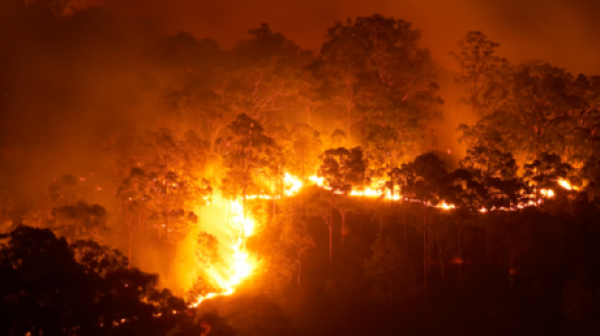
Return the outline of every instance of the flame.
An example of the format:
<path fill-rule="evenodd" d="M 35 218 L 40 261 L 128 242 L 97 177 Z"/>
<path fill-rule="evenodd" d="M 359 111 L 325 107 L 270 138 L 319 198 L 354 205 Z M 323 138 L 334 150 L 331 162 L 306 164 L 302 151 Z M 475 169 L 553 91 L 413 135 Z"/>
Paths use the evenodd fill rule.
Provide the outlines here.
<path fill-rule="evenodd" d="M 570 182 L 562 178 L 557 181 L 560 186 L 567 190 L 579 190 L 579 188 L 574 186 L 572 186 Z"/>
<path fill-rule="evenodd" d="M 255 223 L 253 219 L 245 213 L 243 203 L 237 199 L 228 201 L 227 207 L 231 215 L 230 221 L 227 221 L 232 233 L 232 239 L 230 248 L 233 253 L 229 261 L 225 263 L 228 269 L 224 271 L 216 268 L 210 268 L 205 271 L 206 275 L 210 278 L 217 284 L 221 291 L 217 293 L 209 293 L 204 296 L 199 297 L 190 307 L 196 307 L 204 300 L 220 296 L 225 296 L 233 294 L 236 286 L 240 284 L 243 280 L 250 276 L 255 266 L 254 262 L 246 251 L 245 246 L 246 239 L 253 234 L 255 227 Z M 266 195 L 252 195 L 255 198 L 262 198 Z M 253 197 L 246 197 L 247 199 Z"/>
<path fill-rule="evenodd" d="M 540 194 L 548 198 L 551 198 L 555 196 L 554 191 L 550 189 L 541 189 L 540 192 Z"/>
<path fill-rule="evenodd" d="M 442 203 L 436 205 L 436 208 L 439 208 L 444 210 L 448 210 L 455 209 L 455 205 L 451 204 L 447 204 L 445 201 L 440 202 Z"/>
<path fill-rule="evenodd" d="M 244 211 L 244 207 L 242 203 L 237 199 L 229 202 L 230 210 L 232 214 L 232 219 L 231 224 L 233 228 L 238 234 L 238 240 L 248 237 L 251 235 L 254 229 L 254 223 L 253 219 L 248 216 L 245 216 Z"/>
<path fill-rule="evenodd" d="M 286 172 L 284 175 L 284 179 L 283 180 L 285 189 L 284 192 L 286 196 L 291 196 L 298 193 L 301 189 L 303 187 L 303 183 L 301 180 L 294 176 Z M 321 180 L 322 182 L 322 177 Z"/>
<path fill-rule="evenodd" d="M 309 177 L 309 180 L 315 184 L 320 187 L 323 187 L 324 178 L 323 177 L 319 177 L 315 175 Z"/>

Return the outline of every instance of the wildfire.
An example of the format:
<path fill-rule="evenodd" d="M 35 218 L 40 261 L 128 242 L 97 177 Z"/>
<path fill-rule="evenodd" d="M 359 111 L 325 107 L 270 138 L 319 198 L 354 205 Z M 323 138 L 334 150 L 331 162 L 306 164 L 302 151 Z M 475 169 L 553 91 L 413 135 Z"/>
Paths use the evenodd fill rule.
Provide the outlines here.
<path fill-rule="evenodd" d="M 247 214 L 245 214 L 243 203 L 236 199 L 228 202 L 227 207 L 230 214 L 230 220 L 226 222 L 231 230 L 232 239 L 230 247 L 232 253 L 229 262 L 224 262 L 229 268 L 224 271 L 214 268 L 210 268 L 204 271 L 222 290 L 220 293 L 208 293 L 207 295 L 199 297 L 190 307 L 197 307 L 203 300 L 213 298 L 219 296 L 225 296 L 233 294 L 236 286 L 240 284 L 244 279 L 250 276 L 255 265 L 246 251 L 245 246 L 246 239 L 253 234 L 255 227 L 255 221 Z"/>
<path fill-rule="evenodd" d="M 284 192 L 286 196 L 291 196 L 299 192 L 302 187 L 303 187 L 303 183 L 301 180 L 294 176 L 286 172 L 284 175 L 284 179 L 283 179 L 285 190 Z"/>
<path fill-rule="evenodd" d="M 565 189 L 570 190 L 578 190 L 578 188 L 573 186 L 572 186 L 570 182 L 561 178 L 557 181 L 559 185 Z"/>
<path fill-rule="evenodd" d="M 255 262 L 245 250 L 246 239 L 255 232 L 255 221 L 244 209 L 244 203 L 239 199 L 227 201 L 225 206 L 230 214 L 230 218 L 227 222 L 231 232 L 231 243 L 229 247 L 232 253 L 225 263 L 227 268 L 225 271 L 212 268 L 205 270 L 205 274 L 215 282 L 222 291 L 215 293 L 210 293 L 197 299 L 190 307 L 196 307 L 204 300 L 220 296 L 225 296 L 233 294 L 237 285 L 247 278 L 251 276 L 255 266 Z M 378 181 L 361 190 L 351 190 L 347 195 L 353 197 L 379 198 L 394 201 L 422 202 L 414 199 L 403 198 L 398 188 L 394 188 L 394 193 L 384 187 L 386 181 Z M 283 177 L 283 186 L 282 195 L 270 195 L 264 194 L 246 195 L 246 199 L 269 199 L 293 196 L 301 191 L 305 184 L 301 179 L 286 172 Z M 542 203 L 542 199 L 529 199 L 526 203 L 521 202 L 513 207 L 488 208 L 482 207 L 477 211 L 484 213 L 491 211 L 515 211 L 528 206 L 537 206 Z M 315 185 L 327 190 L 332 189 L 324 184 L 324 177 L 312 176 L 307 179 Z M 453 204 L 449 204 L 443 201 L 435 205 L 429 203 L 425 204 L 445 211 L 453 210 L 457 207 Z M 540 189 L 540 195 L 544 198 L 551 198 L 556 195 L 552 189 Z M 567 181 L 562 179 L 557 182 L 564 188 L 568 190 L 576 189 Z M 345 193 L 337 190 L 338 195 Z"/>
<path fill-rule="evenodd" d="M 437 207 L 435 208 L 439 208 L 444 210 L 448 210 L 455 209 L 455 205 L 451 204 L 448 204 L 444 201 L 443 201 L 435 206 Z"/>
<path fill-rule="evenodd" d="M 361 197 L 366 197 L 377 198 L 382 196 L 383 192 L 379 189 L 366 188 L 365 190 L 351 190 L 349 194 L 350 196 Z"/>
<path fill-rule="evenodd" d="M 320 187 L 323 187 L 324 178 L 323 177 L 319 177 L 315 175 L 309 177 L 309 180 L 315 184 Z"/>

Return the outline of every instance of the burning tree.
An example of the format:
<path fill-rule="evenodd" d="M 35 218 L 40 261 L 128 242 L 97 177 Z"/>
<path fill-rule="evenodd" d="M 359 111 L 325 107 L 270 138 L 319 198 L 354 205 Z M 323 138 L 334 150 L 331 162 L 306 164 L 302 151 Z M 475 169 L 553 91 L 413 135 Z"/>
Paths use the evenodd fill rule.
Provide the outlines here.
<path fill-rule="evenodd" d="M 278 165 L 275 163 L 279 155 L 278 148 L 273 139 L 264 134 L 262 126 L 255 120 L 249 117 L 245 114 L 241 114 L 228 126 L 233 136 L 229 142 L 231 146 L 224 158 L 224 165 L 226 169 L 222 185 L 223 193 L 226 198 L 231 199 L 242 198 L 244 209 L 246 209 L 246 202 L 248 195 L 252 194 L 256 195 L 262 193 L 260 181 L 260 177 L 267 175 L 269 171 L 279 169 Z"/>
<path fill-rule="evenodd" d="M 341 147 L 339 148 L 326 150 L 321 157 L 322 162 L 318 171 L 318 176 L 323 178 L 323 185 L 328 191 L 324 201 L 329 204 L 329 210 L 327 215 L 324 207 L 318 206 L 317 208 L 329 230 L 329 257 L 331 264 L 333 251 L 333 208 L 335 203 L 334 196 L 344 197 L 348 195 L 355 185 L 359 190 L 366 183 L 365 176 L 366 164 L 363 158 L 363 153 L 359 146 L 348 150 L 345 148 Z M 350 210 L 345 207 L 339 207 L 344 211 L 342 217 L 342 232 L 345 232 L 345 214 Z"/>

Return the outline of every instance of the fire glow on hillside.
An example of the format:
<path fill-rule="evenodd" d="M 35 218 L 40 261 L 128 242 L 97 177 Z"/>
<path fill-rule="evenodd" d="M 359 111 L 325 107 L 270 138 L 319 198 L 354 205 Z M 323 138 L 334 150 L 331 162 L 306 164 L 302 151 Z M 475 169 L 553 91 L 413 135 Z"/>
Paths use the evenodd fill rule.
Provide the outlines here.
<path fill-rule="evenodd" d="M 225 271 L 208 268 L 205 273 L 219 288 L 220 292 L 212 292 L 198 298 L 189 307 L 197 307 L 204 300 L 220 296 L 227 296 L 233 294 L 240 283 L 251 276 L 256 266 L 256 262 L 246 250 L 246 241 L 255 231 L 256 221 L 244 210 L 244 201 L 240 198 L 223 202 L 229 218 L 225 221 L 231 232 L 231 241 L 229 248 L 231 252 L 228 257 L 224 257 Z M 361 190 L 351 190 L 346 194 L 351 197 L 360 197 L 396 201 L 422 202 L 419 200 L 404 198 L 396 187 L 393 194 L 385 186 L 385 182 L 378 181 Z M 283 187 L 282 195 L 269 195 L 265 194 L 251 195 L 246 195 L 246 199 L 279 199 L 293 196 L 300 192 L 305 184 L 301 179 L 286 172 L 283 177 Z M 529 206 L 539 206 L 545 200 L 556 196 L 552 189 L 540 189 L 540 198 L 536 200 L 530 199 L 526 202 L 522 202 L 513 207 L 507 208 L 503 207 L 487 209 L 483 207 L 477 211 L 484 213 L 491 211 L 516 211 Z M 327 190 L 333 189 L 326 185 L 323 177 L 312 176 L 307 179 L 311 184 Z M 448 204 L 443 200 L 437 204 L 425 203 L 426 206 L 440 209 L 446 211 L 456 209 L 455 204 Z M 568 181 L 561 179 L 556 183 L 567 190 L 577 190 Z M 342 195 L 346 193 L 336 190 L 335 194 Z"/>

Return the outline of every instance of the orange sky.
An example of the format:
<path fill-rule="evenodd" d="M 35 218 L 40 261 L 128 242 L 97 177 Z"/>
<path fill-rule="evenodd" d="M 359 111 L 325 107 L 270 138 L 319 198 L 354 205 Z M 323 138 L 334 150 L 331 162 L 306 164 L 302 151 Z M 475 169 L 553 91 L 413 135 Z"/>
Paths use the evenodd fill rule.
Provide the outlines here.
<path fill-rule="evenodd" d="M 185 31 L 193 33 L 198 38 L 215 38 L 224 47 L 231 46 L 237 39 L 244 38 L 247 30 L 265 22 L 306 48 L 318 49 L 323 40 L 326 30 L 334 21 L 356 16 L 366 16 L 377 13 L 407 20 L 423 32 L 423 43 L 432 50 L 434 57 L 444 65 L 451 65 L 452 61 L 446 53 L 454 48 L 456 42 L 469 30 L 481 30 L 492 40 L 502 44 L 500 53 L 514 62 L 533 59 L 541 59 L 566 68 L 575 73 L 600 74 L 600 19 L 600 0 L 507 0 L 501 1 L 485 0 L 368 0 L 296 0 L 290 1 L 266 0 L 74 0 L 76 7 L 103 4 L 124 15 L 136 17 L 150 17 L 156 19 L 168 32 Z"/>

